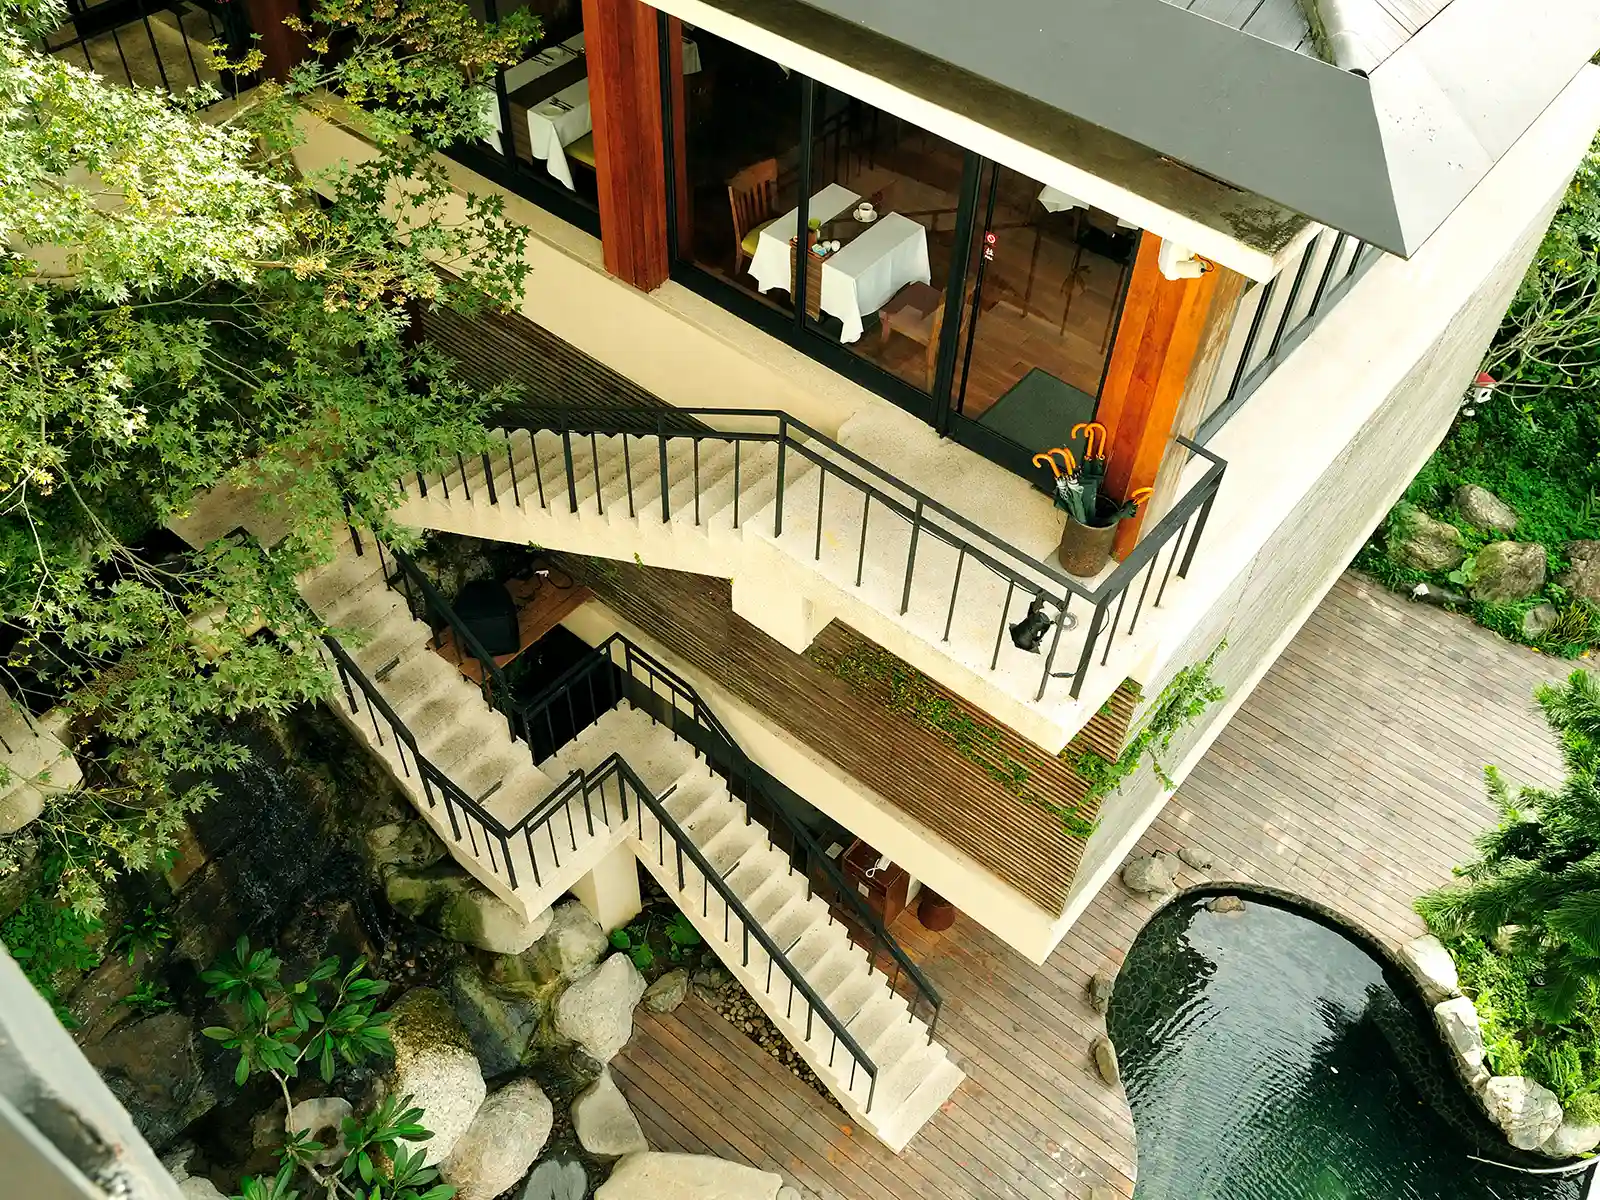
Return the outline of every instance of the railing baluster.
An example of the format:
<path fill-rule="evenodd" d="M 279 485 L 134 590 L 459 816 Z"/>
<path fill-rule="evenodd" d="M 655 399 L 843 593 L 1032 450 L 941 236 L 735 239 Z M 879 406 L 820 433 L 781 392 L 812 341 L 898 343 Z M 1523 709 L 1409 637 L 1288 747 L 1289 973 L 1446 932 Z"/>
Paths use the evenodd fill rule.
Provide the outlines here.
<path fill-rule="evenodd" d="M 1064 630 L 1067 613 L 1065 603 L 1059 605 L 1049 652 L 1046 656 L 1039 686 L 1035 696 L 1035 703 L 1042 699 L 1047 688 L 1061 636 Z"/>
<path fill-rule="evenodd" d="M 858 589 L 862 583 L 870 506 L 872 498 L 872 492 L 867 490 L 863 494 L 863 503 L 860 540 L 858 550 L 858 560 L 855 585 Z"/>
<path fill-rule="evenodd" d="M 1077 668 L 1073 673 L 1070 694 L 1073 699 L 1078 698 L 1091 661 L 1094 649 L 1105 616 L 1105 600 L 1095 606 L 1089 629 L 1086 634 L 1083 648 L 1081 652 Z"/>
<path fill-rule="evenodd" d="M 1110 623 L 1101 660 L 1101 667 L 1106 665 L 1128 595 L 1128 589 L 1124 588 L 1120 596 L 1116 612 Z"/>
<path fill-rule="evenodd" d="M 777 477 L 775 503 L 774 530 L 774 539 L 781 538 L 783 526 L 787 440 L 787 418 L 780 418 L 779 427 L 777 465 L 776 471 Z"/>
<path fill-rule="evenodd" d="M 697 529 L 701 522 L 700 502 L 701 496 L 701 479 L 700 456 L 701 439 L 697 437 L 692 439 L 693 466 L 694 518 L 694 524 Z"/>
<path fill-rule="evenodd" d="M 515 462 L 511 442 L 507 438 L 505 444 L 508 467 L 513 493 L 514 504 L 519 508 L 521 507 L 520 494 L 515 466 Z"/>
<path fill-rule="evenodd" d="M 657 427 L 658 455 L 659 461 L 658 465 L 661 503 L 662 521 L 663 525 L 670 524 L 671 515 L 669 490 L 670 484 L 669 467 L 664 418 L 658 418 Z"/>
<path fill-rule="evenodd" d="M 628 443 L 628 435 L 624 432 L 621 436 L 622 441 L 625 472 L 625 483 L 627 494 L 629 518 L 635 520 L 637 516 L 631 471 L 631 455 Z"/>
<path fill-rule="evenodd" d="M 578 511 L 578 503 L 576 489 L 574 460 L 571 443 L 571 432 L 569 428 L 564 428 L 561 432 L 563 451 L 564 474 L 566 479 L 570 513 L 575 515 Z"/>
<path fill-rule="evenodd" d="M 958 552 L 958 562 L 955 570 L 947 616 L 942 639 L 947 644 L 950 640 L 950 635 L 964 563 L 966 558 L 966 549 L 963 545 Z"/>
<path fill-rule="evenodd" d="M 814 561 L 820 561 L 820 552 L 823 526 L 825 485 L 828 477 L 828 472 L 827 468 L 821 468 L 818 475 L 818 492 L 814 552 Z"/>
<path fill-rule="evenodd" d="M 1164 594 L 1165 588 L 1170 579 L 1177 556 L 1178 550 L 1188 526 L 1186 522 L 1173 542 L 1172 549 L 1162 583 L 1158 589 L 1154 603 L 1154 607 L 1160 607 Z"/>
<path fill-rule="evenodd" d="M 1002 608 L 989 670 L 995 671 L 1003 638 L 1006 632 L 1009 615 L 1009 609 L 1015 589 L 1015 581 L 1008 581 L 1006 598 Z"/>
<path fill-rule="evenodd" d="M 902 616 L 908 611 L 913 579 L 916 555 L 924 511 L 924 499 L 918 498 L 913 519 L 901 603 L 899 611 Z"/>
<path fill-rule="evenodd" d="M 742 439 L 734 439 L 734 487 L 732 527 L 737 531 L 740 527 L 741 459 Z"/>
<path fill-rule="evenodd" d="M 602 490 L 598 461 L 597 433 L 591 431 L 589 436 L 591 447 L 592 468 L 595 487 L 595 495 L 597 515 L 604 516 Z"/>

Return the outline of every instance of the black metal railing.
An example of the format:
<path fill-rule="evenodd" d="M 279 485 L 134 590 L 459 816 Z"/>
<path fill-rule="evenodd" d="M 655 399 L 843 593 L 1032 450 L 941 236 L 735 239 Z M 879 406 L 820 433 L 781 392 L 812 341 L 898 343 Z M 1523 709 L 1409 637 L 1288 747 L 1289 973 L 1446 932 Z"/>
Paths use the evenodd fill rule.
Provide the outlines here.
<path fill-rule="evenodd" d="M 209 45 L 225 45 L 229 59 L 237 61 L 253 46 L 246 5 L 226 0 L 103 0 L 99 3 L 68 0 L 66 17 L 62 24 L 39 41 L 41 52 L 75 62 L 113 82 L 131 87 L 160 88 L 176 94 L 211 84 L 224 96 L 236 96 L 242 87 L 252 86 L 254 79 L 212 69 Z"/>
<path fill-rule="evenodd" d="M 748 469 L 746 447 L 758 443 L 777 447 L 772 536 L 783 536 L 794 475 L 806 464 L 820 472 L 817 488 L 811 551 L 814 562 L 846 532 L 855 545 L 855 589 L 861 589 L 872 537 L 885 519 L 901 522 L 906 537 L 877 538 L 878 550 L 897 556 L 890 570 L 899 587 L 898 614 L 908 613 L 914 592 L 935 592 L 944 613 L 939 641 L 949 643 L 957 610 L 970 617 L 973 571 L 984 571 L 1006 589 L 1001 600 L 995 587 L 984 626 L 994 631 L 987 670 L 998 671 L 1003 650 L 1014 663 L 1006 638 L 1008 628 L 1034 600 L 1052 609 L 1033 699 L 1040 702 L 1058 679 L 1075 700 L 1097 656 L 1104 667 L 1118 635 L 1133 635 L 1148 603 L 1160 607 L 1172 576 L 1187 576 L 1227 463 L 1200 445 L 1182 437 L 1177 442 L 1208 464 L 1168 511 L 1145 530 L 1132 552 L 1099 582 L 1076 579 L 1051 562 L 1028 554 L 783 411 L 718 408 L 548 409 L 518 407 L 503 416 L 503 422 L 534 434 L 552 433 L 561 439 L 560 458 L 542 464 L 537 446 L 531 461 L 519 460 L 510 441 L 475 460 L 432 478 L 448 499 L 455 489 L 471 500 L 476 486 L 491 506 L 510 501 L 578 512 L 580 489 L 605 514 L 604 491 L 620 483 L 621 491 L 611 504 L 625 503 L 630 518 L 658 508 L 662 523 L 672 520 L 674 489 L 680 489 L 697 526 L 705 519 L 702 449 L 707 442 L 732 445 L 732 524 L 736 530 L 752 515 L 744 498 Z M 825 501 L 830 483 L 859 498 L 859 532 L 845 530 L 858 521 L 853 503 L 832 529 Z M 1064 636 L 1086 613 L 1089 625 L 1071 670 L 1056 670 Z M 600 437 L 622 436 L 622 476 L 602 480 Z M 938 579 L 928 577 L 926 548 L 930 538 L 956 553 Z M 650 462 L 659 496 L 639 487 L 635 463 Z M 673 444 L 689 444 L 692 452 L 674 477 Z M 654 441 L 637 454 L 629 438 Z M 419 494 L 429 496 L 430 480 L 418 477 Z M 918 577 L 919 549 L 925 573 Z"/>
<path fill-rule="evenodd" d="M 1299 257 L 1266 282 L 1251 289 L 1240 298 L 1234 325 L 1244 333 L 1229 344 L 1217 374 L 1217 393 L 1195 436 L 1202 445 L 1214 435 L 1314 328 L 1371 265 L 1384 255 L 1380 249 L 1344 233 L 1324 229 L 1308 242 Z"/>
<path fill-rule="evenodd" d="M 537 881 L 540 874 L 534 839 L 548 837 L 552 854 L 559 858 L 558 818 L 564 817 L 569 844 L 576 850 L 574 806 L 580 801 L 592 837 L 596 812 L 607 825 L 632 822 L 638 842 L 648 848 L 651 842 L 644 815 L 647 810 L 655 820 L 655 851 L 658 867 L 675 869 L 680 902 L 692 890 L 685 862 L 692 865 L 701 882 L 701 920 L 714 920 L 713 894 L 720 902 L 724 944 L 738 944 L 743 969 L 751 966 L 752 941 L 766 959 L 765 991 L 771 996 L 775 971 L 788 983 L 785 1017 L 797 1021 L 796 1004 L 804 1006 L 804 1041 L 811 1043 L 818 1019 L 830 1033 L 827 1063 L 832 1067 L 841 1048 L 851 1061 L 846 1087 L 853 1093 L 859 1072 L 870 1079 L 865 1109 L 870 1112 L 880 1073 L 874 1060 L 737 895 L 666 807 L 672 789 L 658 798 L 618 751 L 589 771 L 575 770 L 514 826 L 507 827 L 458 786 L 422 752 L 415 737 L 345 649 L 331 635 L 323 638 L 352 719 L 365 717 L 379 750 L 392 753 L 403 779 L 416 779 L 429 809 L 444 805 L 454 840 L 470 844 L 474 857 L 515 888 L 517 881 L 513 850 L 521 839 Z M 612 640 L 526 708 L 531 720 L 539 717 L 589 673 L 614 666 L 607 652 L 619 644 L 635 668 L 649 664 L 649 692 L 667 680 L 711 728 L 721 728 L 686 684 L 621 637 Z M 933 1018 L 937 1019 L 939 999 L 907 958 L 906 978 L 917 978 L 934 1005 Z M 915 1019 L 914 1006 L 908 1006 L 908 1021 Z"/>
<path fill-rule="evenodd" d="M 526 701 L 519 700 L 498 670 L 483 675 L 479 690 L 486 703 L 506 717 L 513 738 L 525 743 L 534 764 L 543 763 L 624 700 L 697 749 L 728 783 L 730 792 L 744 802 L 746 825 L 756 822 L 807 880 L 807 897 L 816 894 L 846 914 L 855 939 L 867 953 L 869 974 L 882 969 L 892 990 L 904 997 L 913 1016 L 925 1015 L 931 1041 L 943 1002 L 938 992 L 790 809 L 773 797 L 757 768 L 694 688 L 677 673 L 622 635 L 615 633 Z M 471 826 L 498 837 L 502 846 L 523 845 L 537 886 L 543 882 L 535 841 L 546 848 L 558 868 L 564 854 L 578 850 L 574 802 L 581 802 L 588 835 L 593 837 L 595 812 L 609 825 L 609 795 L 569 778 L 536 805 L 515 827 L 504 827 L 475 801 L 468 810 Z M 414 616 L 436 630 L 447 627 L 480 663 L 491 661 L 436 586 L 409 556 L 363 531 L 351 529 L 358 556 L 375 544 L 388 584 L 404 596 Z M 508 883 L 517 886 L 509 850 L 505 853 Z M 464 660 L 459 652 L 450 655 L 459 667 Z"/>

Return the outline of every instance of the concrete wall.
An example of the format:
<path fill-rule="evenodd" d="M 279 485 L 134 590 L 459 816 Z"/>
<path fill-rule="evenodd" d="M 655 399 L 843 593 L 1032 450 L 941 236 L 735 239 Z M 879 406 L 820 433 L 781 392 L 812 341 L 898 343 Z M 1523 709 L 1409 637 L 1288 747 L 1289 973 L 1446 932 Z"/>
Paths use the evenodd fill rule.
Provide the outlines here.
<path fill-rule="evenodd" d="M 1146 691 L 1152 698 L 1180 668 L 1204 657 L 1224 636 L 1229 642 L 1214 671 L 1227 699 L 1174 742 L 1167 767 L 1180 782 L 1312 611 L 1445 435 L 1478 364 L 1600 119 L 1600 69 L 1591 67 L 1572 85 L 1417 256 L 1408 262 L 1388 257 L 1373 268 L 1257 391 L 1210 443 L 1231 464 L 1178 612 L 1170 613 Z M 1059 928 L 1063 933 L 1127 855 L 1169 796 L 1153 773 L 1143 770 L 1107 801 Z"/>

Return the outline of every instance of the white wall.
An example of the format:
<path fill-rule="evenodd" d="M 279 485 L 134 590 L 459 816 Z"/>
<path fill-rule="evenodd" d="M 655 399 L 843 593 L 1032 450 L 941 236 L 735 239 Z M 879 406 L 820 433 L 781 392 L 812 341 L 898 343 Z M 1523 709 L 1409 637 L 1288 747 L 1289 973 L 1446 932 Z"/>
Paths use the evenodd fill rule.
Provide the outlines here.
<path fill-rule="evenodd" d="M 1209 444 L 1230 466 L 1178 611 L 1168 614 L 1146 691 L 1152 698 L 1180 668 L 1205 656 L 1224 636 L 1229 642 L 1214 671 L 1228 698 L 1180 738 L 1171 752 L 1180 782 L 1318 603 L 1447 432 L 1468 384 L 1600 119 L 1600 67 L 1580 76 L 1412 261 L 1386 258 L 1372 268 L 1256 392 Z M 1058 928 L 1064 931 L 1124 859 L 1168 798 L 1157 778 L 1145 770 L 1107 801 Z"/>

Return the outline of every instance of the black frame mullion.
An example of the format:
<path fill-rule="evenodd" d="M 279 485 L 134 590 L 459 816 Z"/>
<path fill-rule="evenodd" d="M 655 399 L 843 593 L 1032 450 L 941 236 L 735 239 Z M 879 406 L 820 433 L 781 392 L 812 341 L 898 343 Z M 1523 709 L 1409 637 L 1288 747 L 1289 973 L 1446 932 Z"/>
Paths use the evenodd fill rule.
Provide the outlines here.
<path fill-rule="evenodd" d="M 812 190 L 812 145 L 816 91 L 815 81 L 809 76 L 801 75 L 801 110 L 798 172 L 799 178 L 796 214 L 796 239 L 793 260 L 794 284 L 791 297 L 794 307 L 795 339 L 804 339 L 807 333 L 805 317 L 808 293 L 809 253 L 809 202 Z"/>
<path fill-rule="evenodd" d="M 948 435 L 952 412 L 963 395 L 970 367 L 975 321 L 968 334 L 959 390 L 953 390 L 956 357 L 960 350 L 959 340 L 965 314 L 963 307 L 967 267 L 972 257 L 976 208 L 981 190 L 984 158 L 968 149 L 965 154 L 946 297 L 946 319 L 942 327 L 933 398 L 934 427 L 942 435 Z M 997 166 L 990 172 L 990 187 L 984 222 L 985 232 L 992 227 L 998 171 Z M 980 300 L 987 259 L 980 257 L 971 303 L 975 311 Z"/>

